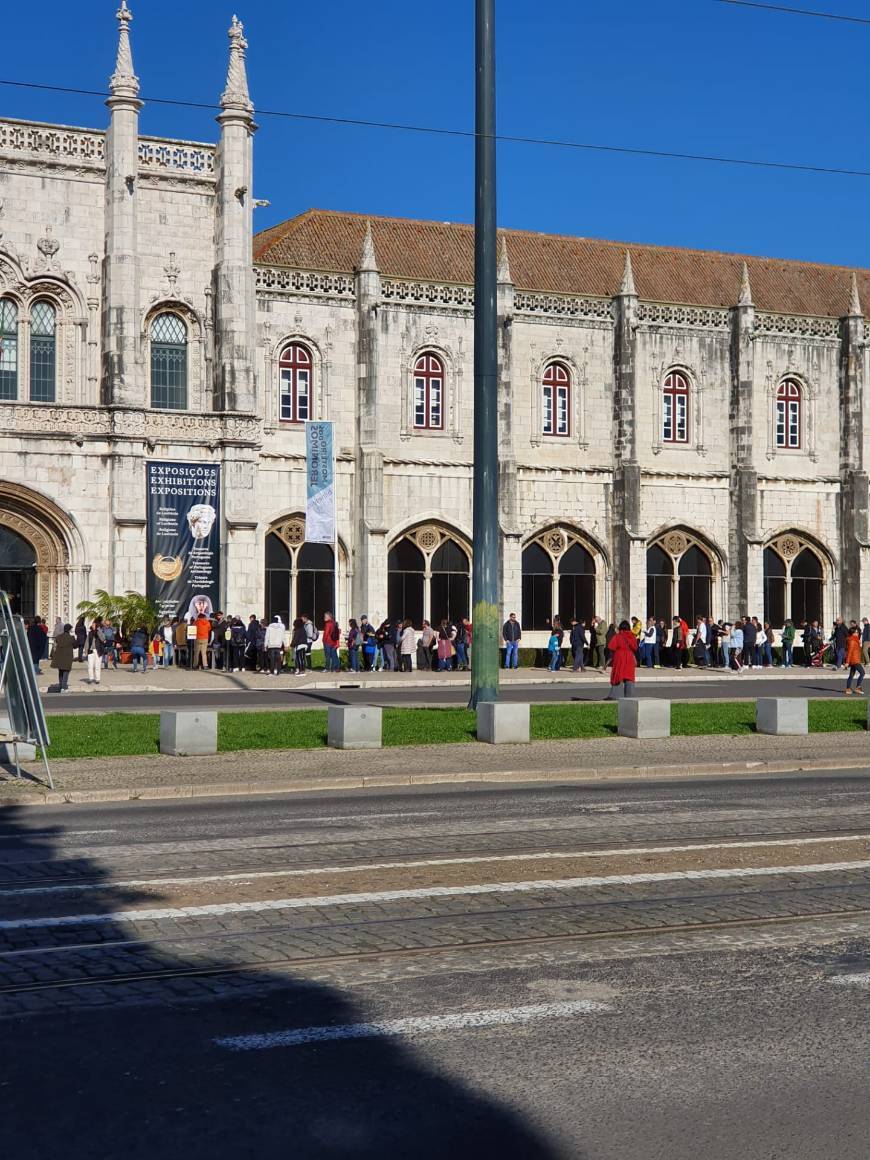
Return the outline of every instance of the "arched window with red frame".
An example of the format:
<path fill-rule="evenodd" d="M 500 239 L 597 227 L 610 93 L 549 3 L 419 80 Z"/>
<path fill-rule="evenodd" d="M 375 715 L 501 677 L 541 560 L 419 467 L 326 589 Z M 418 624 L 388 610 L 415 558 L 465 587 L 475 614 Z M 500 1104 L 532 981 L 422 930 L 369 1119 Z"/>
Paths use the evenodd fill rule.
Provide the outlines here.
<path fill-rule="evenodd" d="M 790 449 L 800 449 L 802 442 L 802 390 L 800 385 L 795 379 L 787 378 L 782 381 L 777 390 L 775 410 L 775 442 L 777 448 Z"/>
<path fill-rule="evenodd" d="M 441 358 L 427 351 L 416 359 L 414 370 L 414 429 L 420 429 L 443 430 L 444 394 L 444 367 Z"/>
<path fill-rule="evenodd" d="M 544 435 L 565 436 L 570 435 L 570 405 L 571 377 L 568 369 L 563 363 L 553 362 L 546 366 L 542 381 L 542 431 Z"/>
<path fill-rule="evenodd" d="M 689 440 L 689 407 L 690 387 L 688 377 L 681 371 L 673 370 L 668 373 L 664 381 L 662 395 L 662 442 L 672 444 L 686 444 Z"/>
<path fill-rule="evenodd" d="M 310 352 L 303 344 L 293 343 L 284 348 L 279 361 L 279 417 L 281 422 L 302 423 L 311 418 L 312 370 L 312 357 Z"/>

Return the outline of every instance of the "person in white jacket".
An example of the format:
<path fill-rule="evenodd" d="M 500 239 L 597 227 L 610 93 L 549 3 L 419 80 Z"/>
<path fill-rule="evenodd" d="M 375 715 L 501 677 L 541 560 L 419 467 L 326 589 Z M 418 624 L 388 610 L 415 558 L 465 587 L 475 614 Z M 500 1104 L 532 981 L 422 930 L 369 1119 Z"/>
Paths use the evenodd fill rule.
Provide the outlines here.
<path fill-rule="evenodd" d="M 269 675 L 278 675 L 281 666 L 285 640 L 285 626 L 277 614 L 267 628 L 265 635 L 265 644 L 269 665 Z"/>

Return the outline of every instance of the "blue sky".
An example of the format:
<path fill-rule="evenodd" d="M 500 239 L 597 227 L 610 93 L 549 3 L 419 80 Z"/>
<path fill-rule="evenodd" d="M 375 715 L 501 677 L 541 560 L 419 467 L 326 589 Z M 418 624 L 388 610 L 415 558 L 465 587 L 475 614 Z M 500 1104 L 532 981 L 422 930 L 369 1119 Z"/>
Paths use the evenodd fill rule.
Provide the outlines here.
<path fill-rule="evenodd" d="M 868 169 L 866 61 L 870 50 L 870 27 L 736 8 L 709 0 L 557 0 L 497 0 L 499 129 L 502 133 Z M 800 174 L 505 143 L 499 149 L 499 219 L 501 226 L 870 266 L 870 178 Z M 473 126 L 473 0 L 325 0 L 317 5 L 237 0 L 249 42 L 249 78 L 257 108 L 466 128 Z M 312 206 L 464 222 L 473 217 L 473 150 L 472 141 L 260 117 L 255 147 L 256 197 L 271 199 L 271 208 L 256 211 L 259 229 Z M 102 90 L 112 69 L 116 29 L 113 0 L 11 6 L 5 11 L 2 77 Z M 143 94 L 213 102 L 222 90 L 231 5 L 197 0 L 134 0 L 133 48 Z M 2 115 L 102 127 L 108 112 L 99 99 L 0 87 Z M 211 112 L 151 105 L 142 114 L 142 132 L 212 141 L 218 132 Z M 866 0 L 825 0 L 830 11 L 869 16 Z"/>

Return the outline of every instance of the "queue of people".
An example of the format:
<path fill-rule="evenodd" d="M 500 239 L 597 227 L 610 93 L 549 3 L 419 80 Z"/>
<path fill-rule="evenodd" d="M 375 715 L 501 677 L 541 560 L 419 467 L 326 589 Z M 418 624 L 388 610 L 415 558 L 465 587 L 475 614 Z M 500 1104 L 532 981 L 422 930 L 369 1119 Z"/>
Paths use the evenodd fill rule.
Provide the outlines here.
<path fill-rule="evenodd" d="M 345 631 L 328 611 L 319 629 L 308 615 L 299 616 L 287 627 L 278 615 L 269 622 L 252 613 L 246 623 L 239 617 L 201 611 L 189 618 L 166 618 L 153 632 L 142 625 L 129 630 L 104 619 L 87 624 L 83 617 L 73 626 L 57 619 L 53 629 L 38 615 L 24 622 L 35 673 L 46 660 L 59 673 L 57 691 L 66 691 L 74 660 L 87 664 L 88 683 L 100 685 L 102 670 L 124 664 L 143 673 L 173 666 L 234 672 L 250 671 L 275 676 L 287 670 L 300 676 L 311 670 L 312 646 L 322 637 L 325 672 L 341 672 L 341 648 L 345 647 L 349 672 L 466 671 L 470 665 L 473 624 L 465 617 L 454 623 L 444 617 L 435 628 L 425 619 L 419 632 L 408 619 L 385 619 L 377 625 L 364 616 L 350 619 Z M 697 617 L 692 627 L 679 615 L 669 622 L 652 617 L 608 624 L 601 617 L 572 618 L 568 627 L 555 615 L 549 627 L 546 653 L 549 671 L 559 671 L 569 659 L 573 673 L 589 668 L 621 674 L 626 668 L 628 635 L 633 639 L 631 663 L 649 669 L 713 668 L 736 674 L 754 670 L 794 666 L 798 630 L 789 619 L 782 628 L 778 645 L 770 623 L 749 615 L 733 621 Z M 827 637 L 816 620 L 799 626 L 803 666 L 831 665 L 835 671 L 850 670 L 846 692 L 862 694 L 865 668 L 870 662 L 870 620 L 847 622 L 839 616 Z M 516 612 L 510 612 L 501 629 L 505 669 L 518 669 L 522 627 Z M 634 670 L 629 677 L 621 675 L 613 683 L 621 687 L 634 680 Z"/>

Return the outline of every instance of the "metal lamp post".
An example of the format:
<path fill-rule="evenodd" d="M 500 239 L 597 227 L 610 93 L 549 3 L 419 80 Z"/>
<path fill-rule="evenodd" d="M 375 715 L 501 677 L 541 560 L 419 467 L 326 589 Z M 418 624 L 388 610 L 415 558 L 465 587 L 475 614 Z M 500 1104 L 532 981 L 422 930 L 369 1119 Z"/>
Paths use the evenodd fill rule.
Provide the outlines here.
<path fill-rule="evenodd" d="M 495 82 L 495 0 L 476 0 L 476 102 L 475 177 L 476 181 L 475 236 L 473 544 L 471 709 L 481 702 L 498 700 L 499 686 L 499 475 L 497 426 L 498 390 Z"/>

